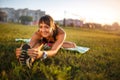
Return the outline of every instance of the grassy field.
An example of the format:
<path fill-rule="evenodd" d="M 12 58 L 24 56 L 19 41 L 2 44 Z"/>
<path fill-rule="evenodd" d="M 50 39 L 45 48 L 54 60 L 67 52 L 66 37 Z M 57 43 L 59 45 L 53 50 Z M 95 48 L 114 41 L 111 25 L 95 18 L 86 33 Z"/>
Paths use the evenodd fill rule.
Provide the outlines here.
<path fill-rule="evenodd" d="M 93 29 L 70 28 L 68 27 L 64 28 L 65 32 L 66 30 L 67 36 L 66 41 L 72 41 L 76 43 L 77 45 L 82 46 L 89 47 L 90 49 L 89 51 L 84 54 L 82 54 L 75 52 L 68 51 L 61 49 L 58 52 L 56 56 L 47 59 L 43 61 L 37 60 L 34 64 L 31 70 L 26 67 L 20 66 L 15 56 L 15 49 L 20 46 L 21 42 L 15 42 L 15 38 L 29 38 L 32 36 L 33 32 L 37 30 L 37 27 L 33 26 L 19 25 L 21 24 L 0 23 L 0 80 L 119 80 L 120 78 L 120 31 L 108 31 Z"/>

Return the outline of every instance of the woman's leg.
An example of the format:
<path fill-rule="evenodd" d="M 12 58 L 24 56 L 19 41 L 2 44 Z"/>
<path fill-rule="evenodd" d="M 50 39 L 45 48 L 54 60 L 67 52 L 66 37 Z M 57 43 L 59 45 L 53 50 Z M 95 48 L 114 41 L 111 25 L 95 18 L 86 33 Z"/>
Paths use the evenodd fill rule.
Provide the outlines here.
<path fill-rule="evenodd" d="M 65 48 L 75 48 L 76 46 L 77 45 L 73 42 L 66 41 L 64 42 L 63 43 L 62 47 Z"/>

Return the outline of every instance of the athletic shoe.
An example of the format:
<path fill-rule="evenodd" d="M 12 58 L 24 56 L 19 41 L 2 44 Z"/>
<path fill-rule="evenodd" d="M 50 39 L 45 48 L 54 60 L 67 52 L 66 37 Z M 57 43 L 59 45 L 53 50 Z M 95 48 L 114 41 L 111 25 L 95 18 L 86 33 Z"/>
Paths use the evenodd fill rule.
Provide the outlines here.
<path fill-rule="evenodd" d="M 32 66 L 32 59 L 29 57 L 30 58 L 26 59 L 26 63 L 27 67 L 31 68 Z"/>
<path fill-rule="evenodd" d="M 27 59 L 29 59 L 30 58 L 27 53 L 27 50 L 31 48 L 30 47 L 28 44 L 24 44 L 22 47 L 22 52 L 20 56 L 19 55 L 19 60 L 21 65 L 27 65 L 29 63 L 27 62 L 26 64 Z M 29 62 L 30 62 L 30 61 L 29 60 Z M 29 66 L 28 65 L 28 67 L 29 67 Z"/>

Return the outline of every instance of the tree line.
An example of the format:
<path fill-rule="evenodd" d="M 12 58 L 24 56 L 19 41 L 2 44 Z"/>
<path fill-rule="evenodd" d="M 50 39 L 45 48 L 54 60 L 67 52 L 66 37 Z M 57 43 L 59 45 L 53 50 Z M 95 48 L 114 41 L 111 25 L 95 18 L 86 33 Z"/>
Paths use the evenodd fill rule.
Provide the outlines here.
<path fill-rule="evenodd" d="M 33 22 L 33 17 L 29 16 L 20 16 L 19 18 L 19 22 L 23 24 L 29 24 L 32 20 Z M 0 22 L 7 22 L 7 14 L 4 12 L 0 11 Z"/>

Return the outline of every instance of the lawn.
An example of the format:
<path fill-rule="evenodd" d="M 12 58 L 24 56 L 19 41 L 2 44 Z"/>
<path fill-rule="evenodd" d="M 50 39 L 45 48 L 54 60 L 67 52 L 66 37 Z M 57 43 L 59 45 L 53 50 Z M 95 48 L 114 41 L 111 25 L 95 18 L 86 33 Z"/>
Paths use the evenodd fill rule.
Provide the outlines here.
<path fill-rule="evenodd" d="M 68 27 L 62 28 L 66 31 L 67 35 L 66 41 L 70 41 L 74 42 L 78 45 L 80 46 L 89 47 L 90 49 L 89 51 L 84 54 L 79 54 L 81 53 L 71 51 L 67 51 L 62 49 L 59 50 L 56 56 L 48 58 L 45 60 L 41 61 L 39 60 L 34 63 L 32 68 L 30 69 L 24 66 L 21 66 L 15 56 L 15 49 L 20 46 L 22 42 L 15 42 L 16 37 L 17 38 L 30 38 L 35 31 L 36 31 L 38 27 L 36 26 L 30 26 L 18 24 L 8 23 L 0 23 L 0 80 L 119 80 L 120 78 L 120 30 L 114 31 L 109 31 L 94 29 L 90 29 L 76 28 Z"/>

